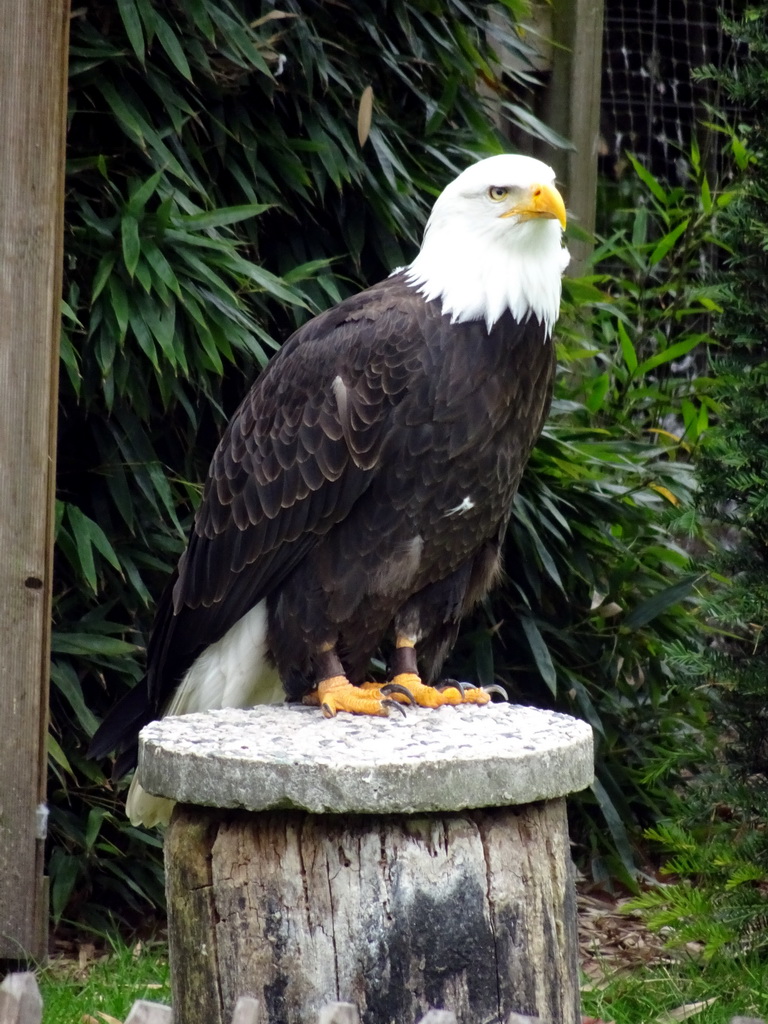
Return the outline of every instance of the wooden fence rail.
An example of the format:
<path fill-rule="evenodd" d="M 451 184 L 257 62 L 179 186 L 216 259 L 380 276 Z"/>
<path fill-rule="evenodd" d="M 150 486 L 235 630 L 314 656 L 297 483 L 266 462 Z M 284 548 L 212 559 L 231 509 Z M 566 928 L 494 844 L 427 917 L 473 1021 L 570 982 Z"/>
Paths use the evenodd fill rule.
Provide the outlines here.
<path fill-rule="evenodd" d="M 8 975 L 0 986 L 0 1024 L 41 1024 L 43 1005 L 35 975 L 29 972 Z M 174 1024 L 172 1007 L 143 1000 L 137 1000 L 123 1024 Z M 357 1007 L 350 1003 L 336 1002 L 325 1005 L 318 1013 L 317 1024 L 361 1024 Z M 259 1001 L 251 996 L 241 996 L 235 1006 L 230 1024 L 259 1024 Z M 417 1024 L 457 1024 L 455 1015 L 450 1011 L 439 1009 L 430 1009 Z M 506 1019 L 505 1024 L 543 1024 L 540 1019 L 511 1013 Z"/>

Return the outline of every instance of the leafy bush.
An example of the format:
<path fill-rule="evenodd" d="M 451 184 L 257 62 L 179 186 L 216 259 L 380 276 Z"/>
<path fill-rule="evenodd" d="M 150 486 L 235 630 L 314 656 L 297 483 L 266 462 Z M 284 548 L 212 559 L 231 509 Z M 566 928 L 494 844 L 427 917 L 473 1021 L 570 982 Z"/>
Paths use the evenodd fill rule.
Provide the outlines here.
<path fill-rule="evenodd" d="M 742 22 L 729 24 L 730 31 L 747 52 L 735 73 L 707 71 L 716 76 L 727 100 L 742 109 L 738 130 L 730 135 L 731 149 L 741 172 L 736 199 L 723 212 L 718 226 L 732 254 L 722 278 L 725 297 L 715 333 L 721 348 L 714 362 L 713 400 L 718 404 L 719 422 L 706 436 L 698 466 L 701 485 L 700 513 L 709 519 L 721 543 L 702 564 L 717 582 L 703 609 L 713 634 L 709 647 L 687 665 L 693 681 L 711 688 L 719 732 L 719 756 L 688 790 L 676 815 L 649 834 L 670 856 L 665 869 L 674 883 L 645 895 L 638 905 L 646 907 L 657 926 L 675 925 L 672 942 L 702 940 L 707 956 L 757 950 L 765 955 L 768 917 L 768 748 L 766 744 L 766 705 L 768 701 L 768 414 L 768 345 L 765 328 L 768 305 L 765 284 L 768 273 L 768 135 L 763 112 L 768 93 L 768 4 L 751 7 Z"/>
<path fill-rule="evenodd" d="M 513 26 L 523 4 L 505 0 L 492 24 L 485 2 L 451 0 L 432 6 L 401 1 L 345 7 L 295 0 L 260 10 L 223 0 L 193 0 L 168 6 L 143 0 L 90 0 L 73 13 L 65 293 L 59 456 L 59 486 L 51 736 L 52 902 L 54 917 L 77 915 L 99 928 L 107 924 L 100 905 L 134 914 L 163 900 L 156 839 L 126 825 L 102 770 L 82 756 L 99 714 L 141 675 L 142 648 L 155 596 L 179 554 L 218 431 L 256 369 L 296 324 L 363 284 L 380 278 L 413 253 L 433 195 L 472 157 L 503 148 L 476 83 L 482 79 L 497 111 L 535 131 L 538 124 L 515 99 L 515 77 L 499 78 L 489 42 L 502 43 L 525 61 L 526 45 Z"/>

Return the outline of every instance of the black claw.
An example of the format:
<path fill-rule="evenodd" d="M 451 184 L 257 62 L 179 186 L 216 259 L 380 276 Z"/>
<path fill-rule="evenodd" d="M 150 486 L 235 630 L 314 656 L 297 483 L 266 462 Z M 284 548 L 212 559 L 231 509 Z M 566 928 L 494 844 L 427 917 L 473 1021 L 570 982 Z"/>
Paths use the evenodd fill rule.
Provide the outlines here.
<path fill-rule="evenodd" d="M 411 705 L 415 706 L 416 702 L 414 697 L 410 690 L 403 685 L 392 682 L 381 687 L 380 694 L 387 695 L 397 693 L 405 696 Z"/>
<path fill-rule="evenodd" d="M 489 694 L 497 694 L 501 696 L 503 701 L 508 701 L 508 694 L 502 687 L 496 684 L 491 684 L 481 687 L 483 691 Z"/>
<path fill-rule="evenodd" d="M 400 712 L 404 716 L 402 717 L 407 717 L 405 709 L 400 703 L 394 700 L 385 700 L 381 702 L 382 707 L 384 707 L 388 709 L 393 708 Z M 380 692 L 384 692 L 383 690 Z"/>
<path fill-rule="evenodd" d="M 466 691 L 470 686 L 469 684 L 453 679 L 445 679 L 434 685 L 434 688 L 441 692 L 449 688 L 456 688 L 460 693 L 462 699 L 465 697 Z"/>

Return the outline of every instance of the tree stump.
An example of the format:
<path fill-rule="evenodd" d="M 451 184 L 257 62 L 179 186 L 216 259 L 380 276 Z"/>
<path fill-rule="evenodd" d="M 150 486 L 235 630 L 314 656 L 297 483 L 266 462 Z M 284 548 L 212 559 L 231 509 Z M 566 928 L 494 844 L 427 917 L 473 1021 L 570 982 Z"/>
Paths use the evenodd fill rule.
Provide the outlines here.
<path fill-rule="evenodd" d="M 460 1024 L 495 1024 L 515 1011 L 559 1024 L 579 1022 L 576 916 L 564 796 L 589 785 L 592 779 L 592 730 L 585 723 L 555 713 L 497 703 L 487 707 L 416 709 L 385 719 L 342 715 L 327 721 L 314 709 L 286 706 L 208 712 L 155 722 L 142 732 L 140 768 L 145 789 L 178 801 L 165 841 L 172 989 L 176 1024 L 227 1024 L 238 996 L 249 993 L 259 999 L 259 1024 L 313 1024 L 322 1005 L 338 999 L 358 1005 L 362 1024 L 411 1024 L 433 1006 L 454 1011 Z"/>

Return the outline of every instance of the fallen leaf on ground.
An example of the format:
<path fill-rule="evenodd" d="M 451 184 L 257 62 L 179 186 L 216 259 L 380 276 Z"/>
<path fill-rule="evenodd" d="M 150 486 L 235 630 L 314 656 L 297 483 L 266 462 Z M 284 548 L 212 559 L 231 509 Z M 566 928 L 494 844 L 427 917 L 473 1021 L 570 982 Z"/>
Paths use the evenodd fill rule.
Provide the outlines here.
<path fill-rule="evenodd" d="M 699 1013 L 717 1001 L 718 997 L 716 996 L 708 999 L 692 1003 L 686 1003 L 674 1009 L 659 1015 L 656 1019 L 657 1024 L 673 1024 L 677 1022 L 685 1020 Z"/>

